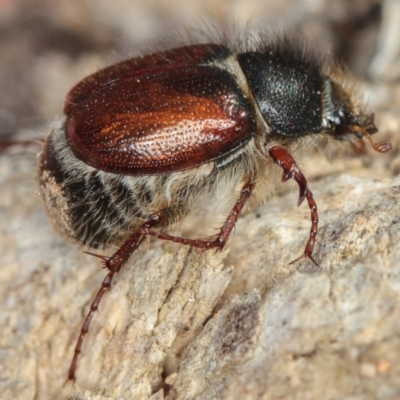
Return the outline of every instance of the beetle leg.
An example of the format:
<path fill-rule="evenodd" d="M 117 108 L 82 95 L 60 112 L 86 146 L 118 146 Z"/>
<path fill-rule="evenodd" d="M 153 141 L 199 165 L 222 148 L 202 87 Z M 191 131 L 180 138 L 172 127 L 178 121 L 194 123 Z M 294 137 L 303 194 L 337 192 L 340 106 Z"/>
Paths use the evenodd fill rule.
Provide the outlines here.
<path fill-rule="evenodd" d="M 39 138 L 35 138 L 37 139 L 16 140 L 1 140 L 0 143 L 0 154 L 11 148 L 16 148 L 21 149 L 21 154 L 25 154 L 26 153 L 25 148 L 31 149 L 29 148 L 34 147 L 36 147 L 41 145 L 43 140 Z"/>
<path fill-rule="evenodd" d="M 206 249 L 217 248 L 221 251 L 226 243 L 238 219 L 240 213 L 246 201 L 251 196 L 255 183 L 246 183 L 242 189 L 239 197 L 227 218 L 218 235 L 215 239 L 207 240 L 195 239 L 191 239 L 174 236 L 160 231 L 152 231 L 147 228 L 139 228 L 142 235 L 152 236 L 164 240 L 171 241 L 185 245 L 188 245 L 202 249 Z"/>
<path fill-rule="evenodd" d="M 109 271 L 107 275 L 104 279 L 98 292 L 91 304 L 89 311 L 81 328 L 79 337 L 76 344 L 73 357 L 68 373 L 68 380 L 75 381 L 75 373 L 84 338 L 88 332 L 90 324 L 94 314 L 98 309 L 101 300 L 104 294 L 111 286 L 114 275 L 119 272 L 123 264 L 127 261 L 130 256 L 139 246 L 143 236 L 140 229 L 147 229 L 158 225 L 163 218 L 162 212 L 160 212 L 151 216 L 141 227 L 134 231 L 124 243 L 111 257 L 107 257 L 91 253 L 87 253 L 102 259 L 105 266 Z"/>
<path fill-rule="evenodd" d="M 104 294 L 111 286 L 114 275 L 119 272 L 122 266 L 139 246 L 144 236 L 153 236 L 161 239 L 205 249 L 215 248 L 222 249 L 236 223 L 240 213 L 246 201 L 250 196 L 254 187 L 254 183 L 246 183 L 242 188 L 240 196 L 221 229 L 217 238 L 212 240 L 204 240 L 188 239 L 170 235 L 160 232 L 153 232 L 150 229 L 156 226 L 165 224 L 168 220 L 171 210 L 165 209 L 151 215 L 149 219 L 132 233 L 119 249 L 110 257 L 103 256 L 88 252 L 87 253 L 102 259 L 109 272 L 102 282 L 101 286 L 90 307 L 89 311 L 81 328 L 80 334 L 76 344 L 73 357 L 68 374 L 68 380 L 75 381 L 75 373 L 84 338 L 88 332 L 90 324 L 94 314 L 98 309 L 101 300 Z"/>
<path fill-rule="evenodd" d="M 298 207 L 303 202 L 306 197 L 311 214 L 311 227 L 308 241 L 302 255 L 290 263 L 290 265 L 302 259 L 307 258 L 311 260 L 314 264 L 318 266 L 318 264 L 312 256 L 315 240 L 318 230 L 318 216 L 317 205 L 313 197 L 313 195 L 307 184 L 307 180 L 291 155 L 287 151 L 287 150 L 281 147 L 272 147 L 268 152 L 276 164 L 280 166 L 283 170 L 282 181 L 284 182 L 291 178 L 295 180 L 299 187 Z"/>

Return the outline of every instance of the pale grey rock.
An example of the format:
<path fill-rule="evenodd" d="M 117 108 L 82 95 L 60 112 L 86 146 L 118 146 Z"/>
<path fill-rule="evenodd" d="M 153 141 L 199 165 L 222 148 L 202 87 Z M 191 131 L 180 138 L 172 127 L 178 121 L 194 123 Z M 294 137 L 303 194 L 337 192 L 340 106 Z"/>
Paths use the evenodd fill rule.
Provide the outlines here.
<path fill-rule="evenodd" d="M 77 335 L 88 306 L 105 274 L 98 262 L 73 244 L 67 244 L 54 231 L 35 193 L 35 158 L 2 155 L 0 162 L 1 259 L 0 282 L 1 315 L 0 390 L 4 399 L 24 398 L 125 399 L 164 399 L 164 381 L 169 384 L 166 399 L 318 398 L 391 399 L 400 396 L 398 355 L 400 348 L 400 249 L 400 179 L 391 177 L 389 168 L 378 167 L 391 155 L 364 156 L 358 161 L 342 159 L 343 168 L 333 174 L 325 173 L 321 157 L 310 155 L 303 164 L 307 171 L 313 164 L 322 175 L 309 183 L 319 205 L 320 227 L 315 252 L 320 268 L 306 261 L 292 265 L 288 263 L 300 254 L 307 239 L 310 223 L 306 205 L 296 208 L 296 189 L 243 215 L 224 253 L 200 252 L 174 244 L 152 241 L 131 258 L 117 278 L 110 293 L 105 296 L 86 338 L 78 369 L 76 386 L 63 386 Z M 369 166 L 363 165 L 362 160 L 371 161 Z M 362 176 L 367 169 L 369 177 Z"/>
<path fill-rule="evenodd" d="M 377 140 L 392 140 L 393 152 L 352 157 L 334 147 L 329 162 L 324 154 L 309 153 L 299 160 L 319 206 L 320 228 L 314 252 L 320 268 L 306 261 L 289 265 L 303 250 L 310 227 L 307 205 L 296 208 L 297 187 L 288 183 L 277 186 L 277 193 L 287 193 L 272 199 L 263 206 L 244 211 L 224 253 L 202 252 L 153 240 L 140 249 L 117 276 L 110 293 L 105 296 L 84 343 L 75 386 L 64 383 L 81 323 L 105 273 L 96 259 L 85 254 L 74 244 L 67 242 L 54 231 L 37 195 L 35 151 L 28 156 L 0 154 L 0 399 L 7 399 L 204 399 L 344 399 L 359 400 L 400 398 L 399 368 L 400 340 L 400 301 L 399 192 L 400 152 L 399 85 L 369 85 L 369 103 L 382 133 Z M 6 16 L 7 6 L 0 11 L 5 30 L 14 31 L 2 41 L 0 121 L 3 133 L 28 123 L 24 120 L 49 121 L 60 111 L 66 91 L 79 79 L 102 66 L 140 51 L 153 49 L 146 44 L 183 24 L 188 25 L 201 14 L 200 2 L 156 2 L 142 3 L 120 0 L 118 8 L 111 1 L 55 2 L 40 0 L 33 2 L 7 2 L 15 14 Z M 352 52 L 347 55 L 354 71 L 364 74 L 375 52 L 376 24 L 358 32 L 356 42 L 351 28 L 339 39 L 336 28 L 353 27 L 377 1 L 347 2 L 296 1 L 290 0 L 265 2 L 254 0 L 236 3 L 219 1 L 207 3 L 208 11 L 245 27 L 250 18 L 268 27 L 279 20 L 302 31 L 327 51 L 345 43 Z M 390 61 L 373 72 L 385 81 L 395 72 L 397 48 L 392 39 L 379 44 L 377 61 Z M 56 37 L 52 47 L 40 47 L 48 32 L 70 33 Z M 38 29 L 24 30 L 27 14 L 32 21 L 44 21 Z M 396 27 L 391 17 L 381 35 L 385 39 Z M 165 16 L 158 22 L 149 20 L 149 15 Z M 203 235 L 195 225 L 192 230 L 194 237 Z M 34 133 L 42 135 L 48 128 L 39 128 Z M 70 44 L 70 53 L 63 50 L 66 43 Z M 79 45 L 77 38 L 90 38 Z"/>

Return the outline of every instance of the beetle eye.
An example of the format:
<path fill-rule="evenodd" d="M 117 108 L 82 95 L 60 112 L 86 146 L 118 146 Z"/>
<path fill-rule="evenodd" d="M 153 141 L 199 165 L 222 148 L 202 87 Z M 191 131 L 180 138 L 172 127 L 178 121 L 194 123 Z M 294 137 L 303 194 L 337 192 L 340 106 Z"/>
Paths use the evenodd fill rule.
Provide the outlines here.
<path fill-rule="evenodd" d="M 349 122 L 347 117 L 345 114 L 341 114 L 339 118 L 340 120 L 340 121 L 335 127 L 335 135 L 340 136 L 345 135 L 349 130 Z"/>

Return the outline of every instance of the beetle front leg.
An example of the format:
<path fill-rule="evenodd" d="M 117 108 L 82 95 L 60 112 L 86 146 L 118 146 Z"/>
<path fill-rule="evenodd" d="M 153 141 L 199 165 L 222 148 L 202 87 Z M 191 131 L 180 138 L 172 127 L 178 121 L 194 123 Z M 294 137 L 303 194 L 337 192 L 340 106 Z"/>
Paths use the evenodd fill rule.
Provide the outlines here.
<path fill-rule="evenodd" d="M 311 260 L 314 264 L 318 266 L 318 264 L 312 256 L 315 240 L 318 230 L 318 218 L 317 205 L 313 197 L 313 195 L 307 184 L 307 180 L 291 155 L 287 151 L 287 150 L 281 147 L 273 147 L 268 151 L 275 163 L 283 169 L 282 182 L 284 182 L 291 178 L 295 180 L 299 187 L 298 207 L 303 202 L 306 197 L 311 214 L 311 227 L 308 241 L 302 255 L 290 263 L 290 265 L 302 259 L 307 258 Z"/>

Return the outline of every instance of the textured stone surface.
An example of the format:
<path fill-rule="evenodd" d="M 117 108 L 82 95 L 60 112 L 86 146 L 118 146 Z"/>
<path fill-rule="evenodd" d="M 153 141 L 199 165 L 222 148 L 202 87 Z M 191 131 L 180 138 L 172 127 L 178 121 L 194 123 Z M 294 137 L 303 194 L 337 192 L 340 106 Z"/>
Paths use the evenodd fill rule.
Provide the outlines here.
<path fill-rule="evenodd" d="M 398 355 L 400 351 L 400 177 L 399 133 L 400 85 L 373 84 L 365 86 L 381 132 L 376 140 L 392 140 L 393 152 L 379 155 L 370 150 L 356 158 L 334 146 L 327 154 L 311 151 L 299 160 L 319 206 L 320 228 L 314 253 L 321 266 L 317 267 L 306 261 L 289 265 L 302 252 L 310 227 L 307 205 L 296 208 L 297 188 L 289 183 L 279 184 L 277 189 L 286 193 L 248 211 L 241 217 L 224 253 L 203 252 L 153 240 L 142 246 L 117 276 L 111 292 L 105 296 L 85 341 L 78 368 L 76 386 L 63 385 L 82 321 L 105 273 L 94 258 L 82 253 L 82 249 L 58 236 L 47 217 L 36 193 L 34 148 L 22 156 L 17 149 L 0 157 L 0 399 L 13 399 L 211 399 L 396 399 L 400 397 Z M 59 2 L 39 0 L 29 5 L 33 21 L 49 18 L 29 36 L 29 43 L 15 30 L 11 40 L 1 40 L 2 54 L 7 54 L 0 67 L 0 127 L 27 126 L 26 116 L 38 121 L 50 120 L 62 107 L 62 99 L 69 86 L 82 76 L 105 64 L 104 50 L 116 47 L 115 31 L 129 43 L 144 42 L 173 25 L 181 24 L 185 12 L 197 16 L 200 5 L 175 6 L 181 12 L 173 16 L 165 4 L 165 19 L 157 23 L 150 19 L 147 8 L 122 0 L 110 9 L 109 2 Z M 361 75 L 365 73 L 373 56 L 377 27 L 354 32 L 354 26 L 374 2 L 355 2 L 350 11 L 348 2 L 286 2 L 260 2 L 213 2 L 213 8 L 230 19 L 236 13 L 247 20 L 251 9 L 260 20 L 279 18 L 301 25 L 304 32 L 330 44 L 344 55 L 355 49 L 347 59 Z M 0 14 L 0 24 L 21 23 L 26 12 L 16 15 L 13 1 Z M 57 23 L 57 33 L 69 32 L 72 36 L 56 36 L 49 42 L 42 30 L 51 32 L 52 17 Z M 31 134 L 43 134 L 48 128 L 33 126 Z M 65 51 L 61 43 L 80 44 Z M 191 235 L 202 235 L 194 225 Z M 147 4 L 157 10 L 161 2 Z M 20 25 L 29 32 L 33 25 Z"/>
<path fill-rule="evenodd" d="M 64 243 L 53 231 L 37 197 L 32 176 L 34 160 L 2 156 L 0 166 L 2 202 L 1 247 L 1 305 L 2 347 L 0 368 L 3 398 L 57 398 L 74 393 L 77 399 L 161 398 L 164 378 L 171 389 L 166 398 L 254 398 L 258 393 L 269 399 L 282 398 L 368 398 L 367 392 L 378 398 L 396 398 L 399 394 L 397 355 L 400 349 L 399 330 L 400 254 L 397 244 L 400 239 L 400 180 L 396 178 L 371 179 L 356 177 L 357 170 L 329 175 L 311 183 L 318 201 L 321 221 L 315 256 L 320 262 L 320 269 L 304 262 L 289 266 L 288 262 L 300 254 L 310 228 L 307 207 L 295 208 L 295 192 L 276 198 L 241 219 L 229 244 L 229 253 L 198 252 L 172 244 L 153 242 L 133 257 L 117 279 L 110 294 L 106 295 L 91 327 L 79 364 L 77 386 L 62 388 L 78 331 L 89 302 L 104 275 L 96 260 L 82 253 L 80 249 Z"/>

